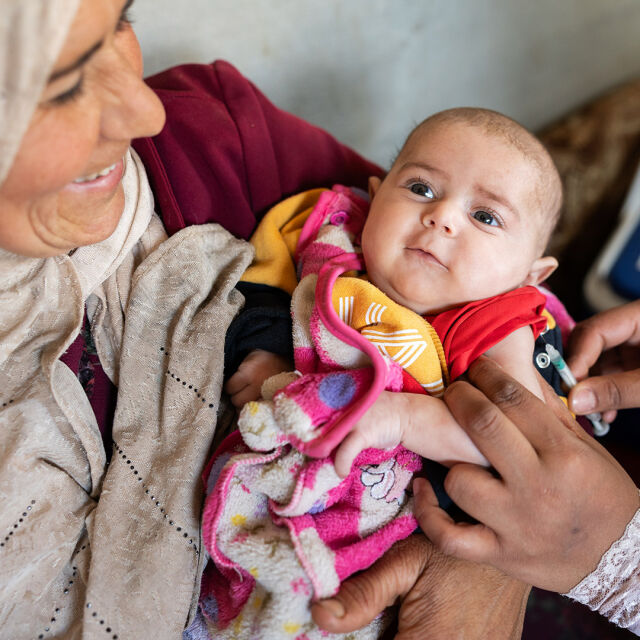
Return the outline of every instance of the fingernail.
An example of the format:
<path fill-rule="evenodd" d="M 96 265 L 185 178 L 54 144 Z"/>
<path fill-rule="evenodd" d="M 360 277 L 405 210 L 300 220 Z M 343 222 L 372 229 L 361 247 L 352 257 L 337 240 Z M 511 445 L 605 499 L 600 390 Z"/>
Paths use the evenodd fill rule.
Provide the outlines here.
<path fill-rule="evenodd" d="M 326 600 L 322 600 L 316 603 L 328 610 L 334 617 L 339 618 L 343 618 L 345 614 L 345 609 L 343 605 L 339 600 L 333 599 L 328 599 Z"/>
<path fill-rule="evenodd" d="M 592 390 L 587 388 L 577 389 L 571 395 L 571 408 L 575 413 L 582 414 L 587 413 L 595 409 L 596 405 L 596 397 Z"/>

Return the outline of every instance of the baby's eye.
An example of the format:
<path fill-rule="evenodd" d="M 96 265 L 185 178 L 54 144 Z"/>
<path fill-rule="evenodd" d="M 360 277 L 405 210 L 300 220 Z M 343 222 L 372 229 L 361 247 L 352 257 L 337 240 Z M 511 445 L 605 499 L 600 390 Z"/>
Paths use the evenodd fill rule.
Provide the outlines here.
<path fill-rule="evenodd" d="M 414 182 L 408 185 L 408 187 L 411 192 L 419 196 L 428 198 L 432 200 L 435 196 L 431 188 L 426 184 L 422 182 Z"/>
<path fill-rule="evenodd" d="M 491 226 L 499 226 L 499 223 L 495 216 L 487 211 L 480 210 L 475 212 L 471 215 L 477 220 L 481 223 Z"/>

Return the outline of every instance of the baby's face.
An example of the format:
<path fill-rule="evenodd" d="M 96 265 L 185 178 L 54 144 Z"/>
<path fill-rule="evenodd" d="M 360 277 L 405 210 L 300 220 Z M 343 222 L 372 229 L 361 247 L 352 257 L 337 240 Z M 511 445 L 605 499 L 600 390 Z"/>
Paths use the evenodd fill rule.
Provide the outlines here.
<path fill-rule="evenodd" d="M 525 284 L 535 284 L 553 271 L 553 258 L 538 258 L 539 231 L 544 220 L 537 189 L 539 178 L 536 166 L 518 150 L 499 136 L 487 134 L 483 129 L 463 123 L 442 123 L 414 133 L 382 184 L 372 179 L 373 201 L 362 235 L 362 246 L 368 274 L 372 282 L 393 299 L 422 315 L 436 312 L 471 301 L 499 294 Z"/>

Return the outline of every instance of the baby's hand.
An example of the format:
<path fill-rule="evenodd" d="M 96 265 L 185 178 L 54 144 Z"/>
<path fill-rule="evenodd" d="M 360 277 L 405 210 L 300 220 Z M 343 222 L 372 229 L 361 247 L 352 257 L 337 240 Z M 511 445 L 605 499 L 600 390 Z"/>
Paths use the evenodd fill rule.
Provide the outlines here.
<path fill-rule="evenodd" d="M 334 464 L 337 474 L 342 478 L 346 477 L 349 473 L 354 460 L 360 452 L 367 448 L 388 449 L 394 448 L 401 443 L 403 435 L 402 420 L 403 413 L 397 405 L 403 395 L 390 392 L 382 392 L 376 401 L 356 424 L 339 446 L 336 453 Z"/>
<path fill-rule="evenodd" d="M 455 421 L 442 399 L 424 395 L 383 391 L 375 402 L 353 428 L 337 449 L 334 464 L 336 471 L 340 477 L 346 477 L 350 471 L 354 460 L 360 452 L 367 448 L 389 449 L 401 444 L 410 450 L 422 456 L 449 466 L 455 462 L 469 462 L 487 466 L 487 460 L 478 450 L 468 436 Z"/>
<path fill-rule="evenodd" d="M 263 350 L 256 350 L 249 353 L 239 366 L 237 371 L 233 374 L 225 384 L 224 389 L 230 396 L 232 404 L 238 409 L 248 402 L 258 400 L 261 396 L 261 388 L 264 381 L 268 378 L 279 373 L 292 370 L 292 365 L 285 357 Z"/>

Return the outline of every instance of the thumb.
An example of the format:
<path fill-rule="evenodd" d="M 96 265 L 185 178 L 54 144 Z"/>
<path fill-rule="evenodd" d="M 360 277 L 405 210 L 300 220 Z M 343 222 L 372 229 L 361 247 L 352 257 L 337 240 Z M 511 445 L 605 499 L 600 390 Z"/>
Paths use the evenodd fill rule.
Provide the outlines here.
<path fill-rule="evenodd" d="M 569 396 L 569 407 L 575 413 L 581 415 L 597 411 L 600 412 L 625 408 L 640 407 L 640 370 L 632 370 L 632 371 L 588 378 L 571 389 Z"/>
<path fill-rule="evenodd" d="M 425 536 L 411 536 L 397 543 L 380 559 L 368 569 L 349 579 L 342 584 L 338 593 L 331 598 L 314 603 L 311 610 L 313 619 L 319 627 L 333 633 L 345 633 L 359 629 L 366 625 L 387 607 L 395 603 L 397 598 L 407 593 L 415 583 L 430 555 L 424 551 L 432 548 L 419 539 Z"/>
<path fill-rule="evenodd" d="M 339 446 L 336 452 L 334 463 L 336 471 L 341 478 L 345 478 L 349 473 L 355 459 L 360 452 L 369 446 L 364 436 L 358 429 L 350 432 Z"/>

